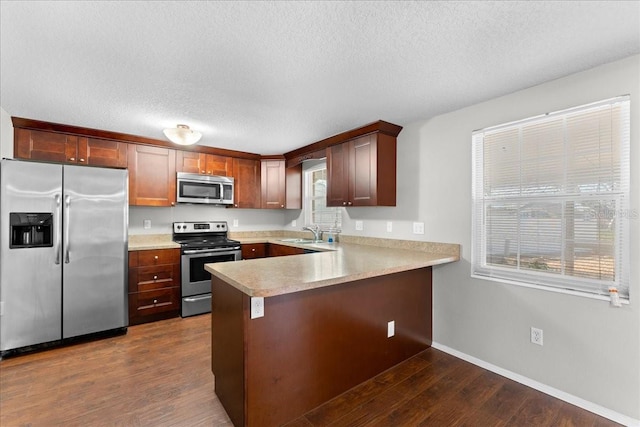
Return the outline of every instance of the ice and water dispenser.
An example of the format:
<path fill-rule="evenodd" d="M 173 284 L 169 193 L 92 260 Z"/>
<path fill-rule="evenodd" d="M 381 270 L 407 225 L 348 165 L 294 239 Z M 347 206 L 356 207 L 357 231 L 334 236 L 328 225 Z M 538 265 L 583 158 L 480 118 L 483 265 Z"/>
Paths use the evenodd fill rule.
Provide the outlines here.
<path fill-rule="evenodd" d="M 10 213 L 10 248 L 53 247 L 53 215 L 50 213 Z"/>

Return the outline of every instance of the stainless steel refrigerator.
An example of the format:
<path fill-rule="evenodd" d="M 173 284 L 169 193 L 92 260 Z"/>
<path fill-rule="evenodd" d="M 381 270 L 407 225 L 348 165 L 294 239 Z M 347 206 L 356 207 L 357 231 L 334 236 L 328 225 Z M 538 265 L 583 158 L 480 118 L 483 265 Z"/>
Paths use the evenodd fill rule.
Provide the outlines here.
<path fill-rule="evenodd" d="M 0 351 L 2 355 L 14 350 L 93 333 L 126 328 L 128 324 L 127 295 L 127 282 L 128 174 L 126 170 L 43 163 L 3 159 L 0 164 Z"/>

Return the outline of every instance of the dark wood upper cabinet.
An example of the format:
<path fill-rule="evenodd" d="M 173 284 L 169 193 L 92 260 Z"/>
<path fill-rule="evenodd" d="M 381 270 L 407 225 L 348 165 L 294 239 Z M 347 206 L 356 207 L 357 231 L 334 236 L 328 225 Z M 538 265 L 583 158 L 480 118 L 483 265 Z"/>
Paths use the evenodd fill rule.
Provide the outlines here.
<path fill-rule="evenodd" d="M 127 150 L 128 144 L 123 142 L 110 140 L 80 137 L 78 139 L 78 151 L 77 158 L 81 164 L 85 158 L 87 165 L 117 168 L 127 168 L 128 160 Z"/>
<path fill-rule="evenodd" d="M 285 168 L 285 208 L 290 209 L 302 209 L 302 164 L 298 164 L 295 166 Z"/>
<path fill-rule="evenodd" d="M 363 136 L 341 144 L 332 146 L 327 149 L 327 206 L 396 206 L 396 138 L 385 134 L 378 133 Z"/>
<path fill-rule="evenodd" d="M 260 183 L 261 173 L 261 166 L 259 160 L 255 160 L 234 158 L 233 163 L 234 191 L 234 207 L 239 208 L 261 208 L 261 187 Z"/>
<path fill-rule="evenodd" d="M 287 169 L 285 160 L 262 159 L 261 164 L 261 181 L 262 209 L 302 209 L 302 163 Z"/>
<path fill-rule="evenodd" d="M 176 168 L 177 172 L 184 172 L 201 174 L 206 175 L 233 176 L 233 158 L 226 156 L 196 152 L 179 150 L 176 155 Z"/>
<path fill-rule="evenodd" d="M 129 204 L 139 206 L 174 206 L 176 199 L 176 150 L 137 144 L 129 144 L 128 151 L 129 185 Z"/>
<path fill-rule="evenodd" d="M 285 160 L 261 160 L 261 192 L 262 208 L 267 209 L 280 209 L 285 208 L 286 199 L 285 198 Z"/>
<path fill-rule="evenodd" d="M 14 157 L 22 159 L 37 160 L 71 164 L 123 168 L 127 168 L 127 144 L 123 142 L 112 140 L 83 137 L 61 133 L 45 131 L 15 128 L 14 143 Z"/>

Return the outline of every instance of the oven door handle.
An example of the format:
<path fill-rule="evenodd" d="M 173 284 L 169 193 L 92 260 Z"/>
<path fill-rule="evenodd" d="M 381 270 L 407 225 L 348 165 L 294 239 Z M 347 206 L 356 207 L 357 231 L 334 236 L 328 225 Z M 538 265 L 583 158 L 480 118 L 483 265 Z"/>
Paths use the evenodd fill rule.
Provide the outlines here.
<path fill-rule="evenodd" d="M 210 249 L 192 250 L 185 250 L 184 249 L 183 254 L 187 255 L 192 254 L 207 254 L 211 253 L 212 254 L 218 252 L 233 252 L 241 249 L 238 245 L 237 247 L 229 248 Z"/>
<path fill-rule="evenodd" d="M 184 301 L 187 302 L 196 302 L 201 301 L 207 299 L 211 299 L 211 294 L 207 294 L 207 295 L 196 297 L 190 297 L 184 298 Z"/>

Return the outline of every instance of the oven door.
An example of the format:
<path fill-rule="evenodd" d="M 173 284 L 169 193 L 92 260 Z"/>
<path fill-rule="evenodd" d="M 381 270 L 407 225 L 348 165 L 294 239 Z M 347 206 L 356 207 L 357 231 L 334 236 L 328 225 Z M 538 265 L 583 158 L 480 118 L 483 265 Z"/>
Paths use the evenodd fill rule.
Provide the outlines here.
<path fill-rule="evenodd" d="M 202 250 L 184 250 L 181 259 L 181 268 L 182 272 L 181 283 L 181 293 L 182 297 L 211 293 L 211 274 L 205 270 L 204 265 L 210 263 L 234 261 L 241 259 L 241 251 L 225 249 L 221 250 L 209 249 Z"/>

